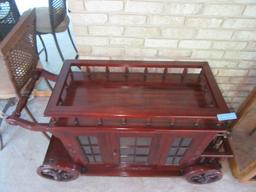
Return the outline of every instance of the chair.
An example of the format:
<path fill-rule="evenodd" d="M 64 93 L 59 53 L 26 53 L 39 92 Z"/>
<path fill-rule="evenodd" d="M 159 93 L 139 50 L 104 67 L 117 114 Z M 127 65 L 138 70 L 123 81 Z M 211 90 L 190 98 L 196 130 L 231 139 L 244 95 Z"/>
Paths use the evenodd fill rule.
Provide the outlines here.
<path fill-rule="evenodd" d="M 1 42 L 4 38 L 14 26 L 18 21 L 20 16 L 20 14 L 18 10 L 16 5 L 15 0 L 0 0 L 0 40 Z"/>
<path fill-rule="evenodd" d="M 76 60 L 78 57 L 78 51 L 71 36 L 70 30 L 69 27 L 70 20 L 67 14 L 66 0 L 48 0 L 49 7 L 42 7 L 36 8 L 36 17 L 37 21 L 36 30 L 40 40 L 41 40 L 46 56 L 46 61 L 48 61 L 48 56 L 46 48 L 42 38 L 41 35 L 46 34 L 52 34 L 59 54 L 62 60 L 63 61 L 64 61 L 64 57 L 57 39 L 56 33 L 63 32 L 67 30 L 68 32 L 69 37 L 73 47 L 76 53 Z"/>
<path fill-rule="evenodd" d="M 11 30 L 18 21 L 20 16 L 20 14 L 17 8 L 16 4 L 14 0 L 0 0 L 0 43 Z M 2 90 L 2 85 L 0 85 L 0 99 L 7 99 L 7 102 L 3 109 L 2 108 L 1 115 L 3 115 L 8 109 L 8 108 L 14 104 L 14 93 L 12 85 L 7 85 L 8 87 L 8 89 Z M 0 151 L 3 147 L 3 143 L 1 133 L 0 136 Z M 2 123 L 3 117 L 0 117 L 0 126 Z M 1 68 L 1 71 L 4 71 L 4 68 Z M 1 73 L 1 76 L 5 76 L 7 75 L 2 75 Z"/>
<path fill-rule="evenodd" d="M 48 80 L 55 81 L 56 79 L 56 75 L 37 67 L 39 60 L 37 52 L 36 40 L 35 25 L 35 10 L 27 12 L 21 16 L 19 21 L 13 28 L 0 44 L 0 64 L 6 67 L 13 85 L 15 89 L 16 94 L 19 100 L 15 111 L 12 116 L 19 118 L 23 109 L 26 111 L 35 124 L 37 121 L 27 106 L 28 100 L 37 82 L 42 76 L 51 90 L 52 88 Z M 49 137 L 45 132 L 44 134 L 49 138 Z"/>

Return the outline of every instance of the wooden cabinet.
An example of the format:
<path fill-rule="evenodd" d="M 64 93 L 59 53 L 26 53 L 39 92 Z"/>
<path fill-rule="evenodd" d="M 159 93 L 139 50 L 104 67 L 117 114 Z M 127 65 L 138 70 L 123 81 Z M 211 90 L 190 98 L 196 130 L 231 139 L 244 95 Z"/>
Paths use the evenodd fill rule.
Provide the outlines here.
<path fill-rule="evenodd" d="M 88 166 L 98 164 L 111 164 L 125 166 L 129 165 L 160 166 L 177 166 L 189 164 L 190 161 L 199 157 L 205 148 L 214 137 L 214 134 L 206 137 L 204 133 L 180 134 L 174 131 L 170 131 L 169 133 L 162 133 L 157 131 L 153 133 L 122 132 L 109 134 L 108 133 L 100 134 L 97 133 L 78 136 L 79 145 L 81 146 L 84 155 L 87 160 Z"/>

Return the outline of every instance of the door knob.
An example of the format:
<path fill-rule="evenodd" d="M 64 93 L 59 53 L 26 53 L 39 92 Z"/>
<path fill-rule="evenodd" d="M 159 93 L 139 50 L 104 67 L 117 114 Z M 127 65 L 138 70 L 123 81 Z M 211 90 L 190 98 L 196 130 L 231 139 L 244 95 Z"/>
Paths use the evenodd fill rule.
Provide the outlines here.
<path fill-rule="evenodd" d="M 117 156 L 118 152 L 117 154 L 117 150 L 114 150 L 113 153 L 114 156 Z"/>

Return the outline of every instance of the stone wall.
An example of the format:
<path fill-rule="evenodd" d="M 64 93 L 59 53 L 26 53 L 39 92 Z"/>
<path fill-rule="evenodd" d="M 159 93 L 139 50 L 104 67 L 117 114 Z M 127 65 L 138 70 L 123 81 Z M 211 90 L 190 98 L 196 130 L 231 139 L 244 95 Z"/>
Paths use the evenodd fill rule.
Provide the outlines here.
<path fill-rule="evenodd" d="M 199 60 L 208 61 L 215 75 L 217 81 L 229 106 L 236 110 L 255 85 L 256 83 L 256 0 L 101 0 L 69 0 L 69 6 L 75 34 L 75 37 L 79 50 L 82 59 L 120 59 L 153 60 Z"/>

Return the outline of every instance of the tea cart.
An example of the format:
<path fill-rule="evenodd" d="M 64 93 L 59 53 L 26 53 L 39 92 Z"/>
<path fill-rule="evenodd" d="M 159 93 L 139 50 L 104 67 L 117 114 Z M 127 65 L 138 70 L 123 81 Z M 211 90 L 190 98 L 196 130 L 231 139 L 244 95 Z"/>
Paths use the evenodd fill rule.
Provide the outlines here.
<path fill-rule="evenodd" d="M 43 163 L 37 170 L 38 174 L 46 178 L 61 181 L 70 181 L 81 175 L 128 176 L 173 176 L 184 175 L 189 182 L 199 184 L 210 183 L 222 179 L 221 167 L 217 159 L 233 157 L 228 141 L 229 132 L 226 127 L 228 121 L 223 121 L 217 118 L 217 115 L 230 112 L 216 83 L 208 64 L 204 62 L 176 62 L 142 61 L 115 61 L 93 60 L 67 60 L 61 71 L 45 111 L 45 116 L 51 117 L 50 124 L 33 123 L 23 119 L 18 115 L 23 107 L 18 107 L 8 121 L 34 131 L 49 132 L 53 134 Z"/>

